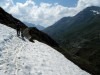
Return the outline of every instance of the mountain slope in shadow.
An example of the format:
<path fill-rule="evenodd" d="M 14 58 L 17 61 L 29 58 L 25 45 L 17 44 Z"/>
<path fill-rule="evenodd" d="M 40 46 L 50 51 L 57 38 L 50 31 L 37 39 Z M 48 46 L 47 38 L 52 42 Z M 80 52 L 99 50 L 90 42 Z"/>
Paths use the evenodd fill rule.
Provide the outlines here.
<path fill-rule="evenodd" d="M 46 33 L 50 36 L 58 43 L 59 43 L 60 46 L 67 51 L 73 55 L 75 55 L 79 57 L 83 60 L 84 59 L 88 62 L 92 64 L 94 66 L 100 70 L 100 45 L 99 47 L 100 43 L 100 7 L 94 6 L 90 6 L 92 7 L 88 7 L 80 12 L 76 15 L 72 17 L 65 17 L 58 21 L 56 23 L 49 27 L 43 30 Z"/>

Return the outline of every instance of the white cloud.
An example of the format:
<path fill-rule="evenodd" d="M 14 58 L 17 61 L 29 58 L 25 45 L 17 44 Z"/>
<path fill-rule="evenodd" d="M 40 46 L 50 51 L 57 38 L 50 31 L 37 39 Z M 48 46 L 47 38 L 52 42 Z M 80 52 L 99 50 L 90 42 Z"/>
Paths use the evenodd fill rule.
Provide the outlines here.
<path fill-rule="evenodd" d="M 24 3 L 19 3 L 18 1 L 15 5 L 12 0 L 0 0 L 0 6 L 1 6 L 10 13 L 12 14 L 17 18 L 23 21 L 32 22 L 30 23 L 38 24 L 42 25 L 46 27 L 53 24 L 55 22 L 61 18 L 67 16 L 73 16 L 79 12 L 80 11 L 89 6 L 100 6 L 100 0 L 79 0 L 76 7 L 65 7 L 60 5 L 56 3 L 54 4 L 44 3 L 40 3 L 40 4 L 39 6 L 35 4 L 36 3 L 32 0 L 28 0 Z"/>
<path fill-rule="evenodd" d="M 0 0 L 0 6 L 4 8 L 5 9 L 11 9 L 9 8 L 13 7 L 14 4 L 12 0 Z"/>

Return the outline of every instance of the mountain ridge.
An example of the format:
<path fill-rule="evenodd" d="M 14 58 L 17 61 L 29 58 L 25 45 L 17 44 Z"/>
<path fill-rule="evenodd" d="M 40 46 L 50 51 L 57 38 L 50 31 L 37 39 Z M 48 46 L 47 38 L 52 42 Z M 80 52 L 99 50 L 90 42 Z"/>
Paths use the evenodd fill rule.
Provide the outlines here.
<path fill-rule="evenodd" d="M 24 22 L 23 23 L 25 24 L 29 27 L 35 27 L 40 30 L 42 30 L 46 28 L 40 25 L 36 25 L 32 23 Z"/>

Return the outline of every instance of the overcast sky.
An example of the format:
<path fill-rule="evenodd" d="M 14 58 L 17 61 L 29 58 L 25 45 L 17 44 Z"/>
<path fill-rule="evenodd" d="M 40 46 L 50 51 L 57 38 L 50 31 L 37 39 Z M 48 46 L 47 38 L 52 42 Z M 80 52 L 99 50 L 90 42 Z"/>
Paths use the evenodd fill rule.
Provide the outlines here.
<path fill-rule="evenodd" d="M 23 21 L 27 22 L 41 25 L 45 27 L 52 25 L 54 23 L 63 17 L 72 16 L 76 15 L 79 12 L 85 8 L 89 6 L 100 6 L 100 0 L 0 0 L 0 6 L 4 8 L 4 9 L 15 17 L 21 20 L 22 21 Z"/>

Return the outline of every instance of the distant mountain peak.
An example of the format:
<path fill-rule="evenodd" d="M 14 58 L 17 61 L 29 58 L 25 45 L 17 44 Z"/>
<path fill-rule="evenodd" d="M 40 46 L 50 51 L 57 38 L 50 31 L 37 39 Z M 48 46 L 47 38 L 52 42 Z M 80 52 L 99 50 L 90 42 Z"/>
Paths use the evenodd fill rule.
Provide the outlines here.
<path fill-rule="evenodd" d="M 87 7 L 86 9 L 89 13 L 89 10 L 92 14 L 93 12 L 93 15 L 99 15 L 100 13 L 100 7 L 96 6 L 90 6 L 92 7 Z"/>
<path fill-rule="evenodd" d="M 86 9 L 91 9 L 89 10 L 94 9 L 95 9 L 99 8 L 100 10 L 100 7 L 98 6 L 89 6 L 91 7 L 87 7 Z"/>
<path fill-rule="evenodd" d="M 42 29 L 46 28 L 40 25 L 36 25 L 32 23 L 24 22 L 22 23 L 24 23 L 29 27 L 35 27 L 40 30 L 44 30 Z"/>
<path fill-rule="evenodd" d="M 94 10 L 95 11 L 99 11 L 100 13 L 100 7 L 96 6 L 90 6 L 92 7 L 88 7 L 82 11 L 87 11 L 88 12 Z"/>
<path fill-rule="evenodd" d="M 84 18 L 82 19 L 92 17 L 95 15 L 98 15 L 100 12 L 100 7 L 94 6 L 90 6 L 92 7 L 88 7 L 86 8 L 81 11 L 76 15 L 73 17 L 76 17 L 77 20 L 77 18 L 81 19 Z"/>

